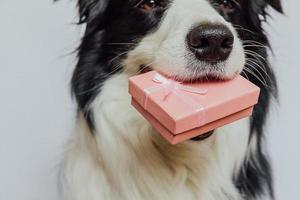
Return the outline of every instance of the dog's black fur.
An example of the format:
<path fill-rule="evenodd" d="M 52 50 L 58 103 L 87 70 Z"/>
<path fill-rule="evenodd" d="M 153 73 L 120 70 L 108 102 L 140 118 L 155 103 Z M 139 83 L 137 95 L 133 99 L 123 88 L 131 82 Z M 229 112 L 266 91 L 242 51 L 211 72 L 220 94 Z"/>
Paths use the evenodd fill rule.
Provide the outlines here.
<path fill-rule="evenodd" d="M 80 16 L 79 23 L 86 23 L 86 31 L 78 51 L 78 62 L 72 78 L 72 91 L 75 96 L 79 106 L 80 111 L 84 113 L 90 127 L 93 131 L 94 125 L 92 112 L 89 108 L 89 105 L 100 91 L 102 83 L 108 78 L 107 74 L 119 73 L 122 68 L 117 66 L 126 55 L 127 51 L 134 48 L 135 46 L 144 35 L 156 28 L 165 10 L 161 9 L 150 15 L 135 11 L 132 6 L 137 2 L 134 0 L 78 0 L 78 4 Z M 245 199 L 255 199 L 264 194 L 269 194 L 273 199 L 272 173 L 268 158 L 263 151 L 264 127 L 271 97 L 277 97 L 277 87 L 275 77 L 273 72 L 267 61 L 267 48 L 269 44 L 267 37 L 262 27 L 262 22 L 268 15 L 266 11 L 267 6 L 271 6 L 278 11 L 282 12 L 280 0 L 239 0 L 241 7 L 234 13 L 227 15 L 222 13 L 225 19 L 235 25 L 241 39 L 245 45 L 245 50 L 255 52 L 255 56 L 247 54 L 248 59 L 253 59 L 260 64 L 262 68 L 257 67 L 253 70 L 253 64 L 248 60 L 246 66 L 253 71 L 256 75 L 248 71 L 243 72 L 244 76 L 261 88 L 261 94 L 258 105 L 255 108 L 251 123 L 251 133 L 250 137 L 257 137 L 257 148 L 256 152 L 252 152 L 249 158 L 244 163 L 238 176 L 233 177 L 236 186 L 245 197 Z M 108 62 L 119 54 L 123 54 L 112 62 Z M 115 43 L 128 43 L 128 45 L 118 45 Z M 117 45 L 110 45 L 114 43 Z"/>
<path fill-rule="evenodd" d="M 160 10 L 151 17 L 132 8 L 137 1 L 130 1 L 114 0 L 110 1 L 104 0 L 79 0 L 79 5 L 80 18 L 79 23 L 87 23 L 86 32 L 82 40 L 78 55 L 79 60 L 72 79 L 72 90 L 78 102 L 80 108 L 85 115 L 89 123 L 90 128 L 94 129 L 92 111 L 88 109 L 89 103 L 93 101 L 101 88 L 101 83 L 105 81 L 107 77 L 106 74 L 118 73 L 122 68 L 118 66 L 120 62 L 126 55 L 122 53 L 133 49 L 142 37 L 158 25 L 165 10 Z M 114 62 L 108 62 L 115 57 Z M 132 43 L 127 45 L 121 44 L 122 43 Z M 110 43 L 115 43 L 115 45 L 111 45 Z M 116 43 L 121 43 L 118 46 Z M 117 56 L 121 54 L 123 56 Z"/>

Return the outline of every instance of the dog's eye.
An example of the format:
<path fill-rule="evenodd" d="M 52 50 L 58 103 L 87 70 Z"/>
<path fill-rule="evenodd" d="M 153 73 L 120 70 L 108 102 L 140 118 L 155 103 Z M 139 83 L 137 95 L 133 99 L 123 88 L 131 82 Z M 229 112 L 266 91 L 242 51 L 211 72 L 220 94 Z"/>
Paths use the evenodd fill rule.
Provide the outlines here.
<path fill-rule="evenodd" d="M 140 9 L 148 12 L 153 10 L 159 7 L 159 4 L 157 0 L 143 0 L 136 6 Z"/>
<path fill-rule="evenodd" d="M 234 12 L 236 9 L 236 8 L 240 6 L 238 2 L 235 0 L 221 0 L 219 3 L 219 8 L 222 12 L 226 14 Z"/>

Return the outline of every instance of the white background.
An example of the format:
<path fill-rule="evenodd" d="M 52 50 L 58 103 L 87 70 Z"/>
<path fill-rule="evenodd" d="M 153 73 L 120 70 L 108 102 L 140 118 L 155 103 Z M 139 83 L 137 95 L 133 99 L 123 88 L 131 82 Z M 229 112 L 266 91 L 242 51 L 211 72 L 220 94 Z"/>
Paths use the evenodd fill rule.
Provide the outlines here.
<path fill-rule="evenodd" d="M 28 1 L 6 0 L 0 0 L 0 137 L 0 200 L 58 200 L 57 181 L 57 171 L 64 145 L 71 131 L 75 118 L 74 113 L 75 107 L 70 98 L 69 91 L 69 80 L 75 61 L 75 54 L 70 54 L 75 48 L 79 41 L 80 31 L 78 27 L 72 24 L 76 18 L 74 2 L 66 0 L 54 5 L 50 0 L 32 0 Z M 299 198 L 300 160 L 300 128 L 300 94 L 299 85 L 300 63 L 300 15 L 299 10 L 300 2 L 296 0 L 284 0 L 285 16 L 275 14 L 267 27 L 276 54 L 271 60 L 278 76 L 280 91 L 280 105 L 273 106 L 272 117 L 268 126 L 268 142 L 274 164 L 276 191 L 279 200 L 295 199 Z"/>

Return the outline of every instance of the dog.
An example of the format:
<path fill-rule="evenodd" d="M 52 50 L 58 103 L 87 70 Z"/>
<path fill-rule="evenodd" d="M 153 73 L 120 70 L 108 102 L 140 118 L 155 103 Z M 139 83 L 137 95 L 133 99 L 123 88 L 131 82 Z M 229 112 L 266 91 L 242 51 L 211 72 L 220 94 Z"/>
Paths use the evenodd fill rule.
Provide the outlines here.
<path fill-rule="evenodd" d="M 61 172 L 64 190 L 70 199 L 79 200 L 100 200 L 104 199 L 119 200 L 164 200 L 168 199 L 177 200 L 187 199 L 192 200 L 245 200 L 274 199 L 271 168 L 264 144 L 264 126 L 271 100 L 277 97 L 277 86 L 275 76 L 267 60 L 270 46 L 262 25 L 268 18 L 267 8 L 271 7 L 279 12 L 283 12 L 280 0 L 78 0 L 79 24 L 85 24 L 85 32 L 78 50 L 78 61 L 71 81 L 72 91 L 78 106 L 78 115 L 74 132 L 67 146 Z M 128 80 L 131 76 L 146 72 L 151 70 L 156 70 L 167 76 L 179 81 L 188 82 L 231 79 L 240 74 L 261 88 L 261 95 L 252 117 L 244 119 L 217 129 L 201 137 L 197 137 L 177 145 L 172 145 L 165 141 L 151 126 L 130 104 L 130 97 L 128 93 Z"/>

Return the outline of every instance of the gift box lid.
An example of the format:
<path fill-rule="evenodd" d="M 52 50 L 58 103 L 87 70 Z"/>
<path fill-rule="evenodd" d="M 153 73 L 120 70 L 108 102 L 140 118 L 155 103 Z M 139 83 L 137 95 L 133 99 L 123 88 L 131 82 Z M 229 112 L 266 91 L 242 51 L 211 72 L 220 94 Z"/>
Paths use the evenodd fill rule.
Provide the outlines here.
<path fill-rule="evenodd" d="M 240 75 L 233 79 L 228 81 L 215 81 L 189 84 L 179 83 L 181 88 L 166 93 L 167 88 L 164 83 L 159 83 L 154 80 L 157 75 L 162 76 L 154 71 L 129 78 L 129 92 L 137 103 L 139 103 L 142 107 L 159 121 L 163 125 L 175 135 L 204 125 L 250 107 L 257 104 L 260 90 L 257 86 L 247 80 Z M 189 89 L 193 88 L 205 91 L 207 92 L 200 94 L 196 92 L 192 92 L 184 89 L 185 87 Z"/>

